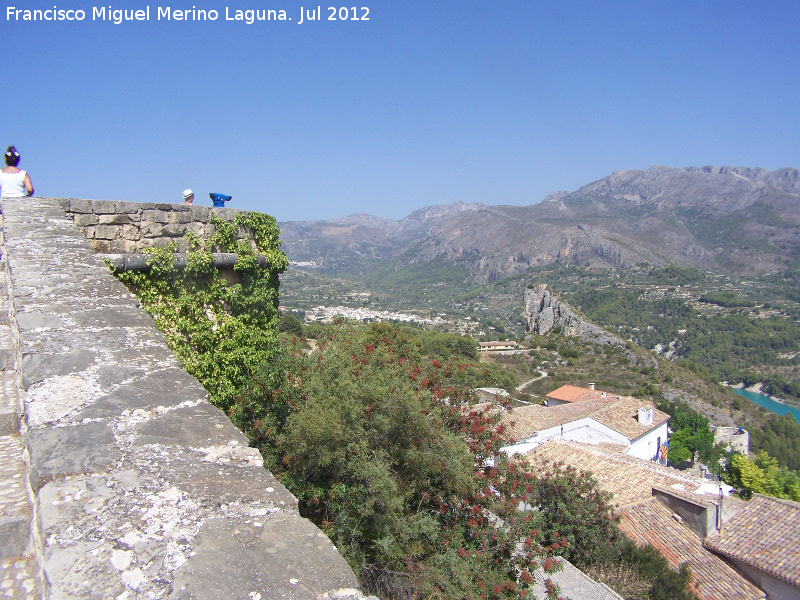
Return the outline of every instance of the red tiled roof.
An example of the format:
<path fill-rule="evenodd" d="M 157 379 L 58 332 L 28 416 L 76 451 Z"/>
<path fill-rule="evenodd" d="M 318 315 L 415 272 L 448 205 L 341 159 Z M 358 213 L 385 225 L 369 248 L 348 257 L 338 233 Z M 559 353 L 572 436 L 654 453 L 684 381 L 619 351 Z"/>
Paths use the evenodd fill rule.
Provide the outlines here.
<path fill-rule="evenodd" d="M 603 396 L 604 392 L 570 385 L 565 385 L 547 394 L 545 397 L 564 402 L 576 402 L 600 398 L 601 397 L 609 397 L 610 395 Z"/>
<path fill-rule="evenodd" d="M 523 440 L 540 431 L 589 417 L 623 435 L 632 441 L 664 423 L 670 416 L 654 408 L 652 402 L 625 396 L 620 399 L 616 397 L 601 398 L 548 407 L 533 405 L 515 408 L 503 418 L 507 425 L 514 423 L 510 430 L 516 440 Z M 647 426 L 638 422 L 638 408 L 653 409 L 653 422 Z"/>
<path fill-rule="evenodd" d="M 632 540 L 640 545 L 650 543 L 664 555 L 674 569 L 687 562 L 692 572 L 695 590 L 703 600 L 762 600 L 766 595 L 720 558 L 704 548 L 700 537 L 672 516 L 671 510 L 652 496 L 652 488 L 665 488 L 700 505 L 713 503 L 715 497 L 691 493 L 701 488 L 704 480 L 691 477 L 674 469 L 638 459 L 596 446 L 561 440 L 550 440 L 524 455 L 534 470 L 544 467 L 545 462 L 559 462 L 592 473 L 600 489 L 613 494 L 615 504 L 620 507 L 620 529 Z"/>
<path fill-rule="evenodd" d="M 663 554 L 672 568 L 677 569 L 684 563 L 688 563 L 692 573 L 694 590 L 702 598 L 708 600 L 757 600 L 765 598 L 764 592 L 740 575 L 723 560 L 704 548 L 700 537 L 674 518 L 671 510 L 654 498 L 645 502 L 624 508 L 620 512 L 621 519 L 619 526 L 625 535 L 640 546 L 650 544 Z"/>
<path fill-rule="evenodd" d="M 524 455 L 526 459 L 534 468 L 543 466 L 545 462 L 559 462 L 592 473 L 601 489 L 613 495 L 615 504 L 620 507 L 646 500 L 652 497 L 652 487 L 660 487 L 674 489 L 683 489 L 690 492 L 700 489 L 705 481 L 687 475 L 675 469 L 639 459 L 597 446 L 562 440 L 551 439 Z"/>
<path fill-rule="evenodd" d="M 705 547 L 718 553 L 749 565 L 796 587 L 800 587 L 800 503 L 756 494 L 752 500 L 726 524 L 721 532 L 717 532 L 707 538 L 704 542 Z"/>

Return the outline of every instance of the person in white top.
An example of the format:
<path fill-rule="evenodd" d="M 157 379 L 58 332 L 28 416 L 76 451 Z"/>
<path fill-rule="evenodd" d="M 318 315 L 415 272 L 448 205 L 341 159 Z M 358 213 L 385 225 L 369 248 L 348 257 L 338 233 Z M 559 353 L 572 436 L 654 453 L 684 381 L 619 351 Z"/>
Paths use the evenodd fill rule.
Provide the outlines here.
<path fill-rule="evenodd" d="M 34 193 L 34 189 L 29 174 L 25 171 L 18 168 L 18 164 L 20 160 L 20 155 L 14 146 L 9 146 L 5 153 L 5 161 L 7 166 L 0 171 L 0 198 L 12 198 L 29 196 Z"/>
<path fill-rule="evenodd" d="M 184 200 L 183 204 L 189 205 L 193 204 L 194 198 L 194 194 L 192 190 L 188 189 L 183 192 L 183 196 Z"/>

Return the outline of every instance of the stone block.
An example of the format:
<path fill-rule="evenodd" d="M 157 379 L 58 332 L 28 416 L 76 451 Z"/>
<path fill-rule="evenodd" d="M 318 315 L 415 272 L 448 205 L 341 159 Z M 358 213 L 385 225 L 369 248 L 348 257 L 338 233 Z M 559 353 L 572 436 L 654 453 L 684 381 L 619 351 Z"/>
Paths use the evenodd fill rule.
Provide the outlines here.
<path fill-rule="evenodd" d="M 144 434 L 168 444 L 168 440 L 192 435 L 196 438 L 202 437 L 200 433 L 182 433 L 182 427 L 189 427 L 190 423 L 182 424 L 175 423 L 175 417 L 158 416 L 166 410 L 184 403 L 205 403 L 208 396 L 207 391 L 192 377 L 179 368 L 167 368 L 159 371 L 151 372 L 144 376 L 118 386 L 110 392 L 88 403 L 83 410 L 71 417 L 73 421 L 79 422 L 85 419 L 117 418 L 124 410 L 132 411 L 140 409 L 147 413 L 137 417 L 144 427 Z M 204 410 L 184 411 L 179 414 L 197 417 Z M 214 422 L 214 431 L 221 431 L 215 425 L 223 423 L 218 417 Z M 144 443 L 141 439 L 142 431 L 137 431 L 139 443 Z M 213 416 L 218 409 L 206 410 Z M 242 440 L 235 436 L 229 438 Z"/>
<path fill-rule="evenodd" d="M 187 224 L 192 222 L 192 216 L 191 212 L 187 211 L 180 211 L 176 210 L 170 213 L 169 212 L 168 221 L 169 223 L 180 224 Z"/>
<path fill-rule="evenodd" d="M 185 233 L 186 229 L 185 225 L 173 223 L 168 223 L 170 224 L 165 224 L 162 228 L 162 237 L 182 237 Z"/>
<path fill-rule="evenodd" d="M 143 226 L 145 222 L 158 223 L 162 224 L 167 223 L 167 214 L 164 210 L 148 209 L 143 210 L 141 219 Z"/>
<path fill-rule="evenodd" d="M 0 437 L 0 493 L 0 541 L 0 558 L 18 556 L 25 553 L 29 543 L 32 514 L 25 483 L 25 465 L 23 461 L 23 453 L 24 449 L 21 437 L 17 434 Z"/>
<path fill-rule="evenodd" d="M 122 244 L 122 248 L 121 252 L 127 254 L 133 254 L 139 252 L 139 245 L 138 241 L 126 240 L 122 240 L 117 242 Z"/>
<path fill-rule="evenodd" d="M 16 357 L 16 344 L 10 328 L 8 325 L 0 325 L 0 370 L 12 369 L 15 367 Z"/>
<path fill-rule="evenodd" d="M 127 214 L 113 214 L 109 215 L 99 215 L 98 219 L 100 224 L 110 224 L 119 225 L 128 224 L 132 222 L 130 218 Z"/>
<path fill-rule="evenodd" d="M 99 216 L 92 214 L 76 214 L 74 219 L 74 223 L 78 226 L 84 228 L 91 225 L 96 225 L 99 221 Z"/>
<path fill-rule="evenodd" d="M 117 212 L 116 205 L 117 203 L 114 201 L 95 200 L 91 201 L 94 214 L 101 215 L 115 214 Z"/>
<path fill-rule="evenodd" d="M 198 205 L 189 206 L 193 222 L 201 222 L 206 224 L 210 223 L 210 208 L 204 206 Z"/>
<path fill-rule="evenodd" d="M 121 236 L 123 240 L 130 241 L 137 241 L 140 237 L 140 229 L 138 225 L 128 224 L 130 225 L 122 225 L 121 227 L 122 231 Z"/>
<path fill-rule="evenodd" d="M 106 225 L 98 224 L 95 229 L 94 235 L 94 239 L 115 240 L 121 238 L 121 230 L 118 226 Z"/>
<path fill-rule="evenodd" d="M 142 221 L 140 228 L 140 238 L 159 239 L 162 235 L 162 231 L 165 223 L 157 223 L 153 221 Z"/>
<path fill-rule="evenodd" d="M 217 217 L 226 221 L 230 222 L 234 222 L 235 216 L 239 213 L 246 213 L 246 211 L 239 210 L 227 208 L 210 208 L 211 212 Z"/>
<path fill-rule="evenodd" d="M 30 454 L 30 483 L 35 492 L 47 481 L 74 475 L 105 472 L 114 467 L 121 454 L 120 449 L 116 443 L 113 432 L 106 424 L 98 422 L 91 422 L 65 427 L 42 429 L 26 432 L 25 441 Z"/>
<path fill-rule="evenodd" d="M 56 329 L 62 328 L 64 325 L 62 321 L 58 316 L 51 314 L 35 312 L 19 312 L 16 316 L 18 326 L 20 330 L 43 328 Z"/>
<path fill-rule="evenodd" d="M 191 222 L 186 225 L 185 230 L 186 232 L 190 232 L 197 236 L 203 244 L 208 241 L 215 230 L 213 225 L 195 222 Z"/>
<path fill-rule="evenodd" d="M 83 199 L 69 199 L 69 206 L 68 211 L 73 213 L 82 214 L 93 213 L 93 205 L 94 201 L 87 200 Z"/>
<path fill-rule="evenodd" d="M 117 201 L 115 204 L 115 209 L 118 214 L 127 214 L 133 222 L 140 220 L 141 212 L 143 208 L 143 203 L 121 201 Z"/>
<path fill-rule="evenodd" d="M 53 377 L 59 377 L 84 371 L 95 364 L 98 355 L 96 351 L 80 348 L 51 354 L 39 352 L 35 353 L 24 353 L 22 357 L 22 383 L 25 390 L 32 385 Z"/>
<path fill-rule="evenodd" d="M 220 598 L 254 598 L 315 599 L 344 588 L 357 588 L 357 582 L 351 570 L 325 535 L 310 522 L 295 515 L 278 513 L 245 523 L 223 518 L 206 521 L 200 531 L 199 540 L 190 559 L 176 571 L 170 600 L 216 600 Z"/>
<path fill-rule="evenodd" d="M 90 246 L 93 252 L 103 254 L 113 253 L 112 246 L 107 240 L 96 240 L 94 239 L 90 241 Z"/>
<path fill-rule="evenodd" d="M 16 371 L 10 370 L 0 371 L 0 436 L 4 436 L 19 433 L 20 429 L 20 409 L 18 383 L 17 379 L 18 375 Z"/>
<path fill-rule="evenodd" d="M 207 447 L 225 445 L 232 441 L 246 447 L 248 443 L 246 436 L 234 426 L 221 410 L 204 401 L 191 406 L 182 406 L 141 423 L 134 428 L 138 436 L 134 442 L 138 444 L 176 445 L 186 447 Z"/>
<path fill-rule="evenodd" d="M 2 540 L 2 544 L 0 544 L 0 559 L 23 555 L 28 547 L 30 538 L 30 519 L 22 516 L 4 517 L 0 516 L 0 540 Z"/>

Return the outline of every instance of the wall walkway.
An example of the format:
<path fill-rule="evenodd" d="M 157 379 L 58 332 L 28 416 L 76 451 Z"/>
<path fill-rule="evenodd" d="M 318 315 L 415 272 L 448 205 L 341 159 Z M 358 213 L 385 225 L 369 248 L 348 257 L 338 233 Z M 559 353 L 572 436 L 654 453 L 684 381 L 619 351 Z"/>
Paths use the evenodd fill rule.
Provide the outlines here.
<path fill-rule="evenodd" d="M 272 598 L 359 598 L 354 575 L 323 532 L 298 515 L 296 499 L 263 467 L 260 456 L 220 410 L 207 403 L 207 393 L 196 380 L 184 372 L 147 314 L 93 253 L 82 232 L 66 217 L 61 201 L 44 197 L 2 200 L 2 269 L 0 273 L 0 570 L 0 598 L 118 598 L 221 599 L 264 600 Z"/>

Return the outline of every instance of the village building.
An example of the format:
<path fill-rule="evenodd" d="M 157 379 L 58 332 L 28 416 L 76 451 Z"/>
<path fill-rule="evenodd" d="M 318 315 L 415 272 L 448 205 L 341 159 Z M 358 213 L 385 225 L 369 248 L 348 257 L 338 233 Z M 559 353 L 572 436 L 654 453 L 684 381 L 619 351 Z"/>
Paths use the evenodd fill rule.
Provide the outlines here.
<path fill-rule="evenodd" d="M 621 452 L 619 446 L 585 444 L 556 438 L 548 440 L 528 452 L 524 458 L 534 473 L 549 470 L 556 463 L 590 472 L 596 480 L 600 489 L 612 495 L 614 504 L 620 516 L 619 527 L 626 536 L 640 546 L 649 544 L 661 552 L 674 570 L 687 562 L 691 570 L 693 590 L 704 600 L 762 600 L 768 596 L 740 570 L 704 545 L 704 539 L 712 539 L 720 525 L 726 532 L 727 522 L 734 523 L 738 511 L 744 512 L 745 502 L 729 495 L 730 487 L 691 476 L 672 468 L 640 460 Z"/>
<path fill-rule="evenodd" d="M 490 342 L 479 342 L 479 351 L 483 352 L 494 351 L 507 351 L 516 349 L 517 343 L 516 341 L 492 341 Z"/>
<path fill-rule="evenodd" d="M 652 402 L 628 396 L 614 395 L 592 389 L 564 386 L 547 395 L 548 406 L 532 405 L 517 407 L 503 416 L 504 424 L 511 430 L 515 443 L 502 449 L 509 454 L 524 453 L 549 439 L 555 438 L 593 444 L 609 444 L 619 447 L 622 453 L 644 460 L 661 461 L 665 458 L 663 451 L 668 438 L 668 424 L 669 415 L 656 409 Z"/>
<path fill-rule="evenodd" d="M 721 529 L 704 539 L 703 546 L 726 559 L 766 593 L 768 599 L 791 600 L 800 600 L 800 503 L 756 494 L 752 500 Z"/>

